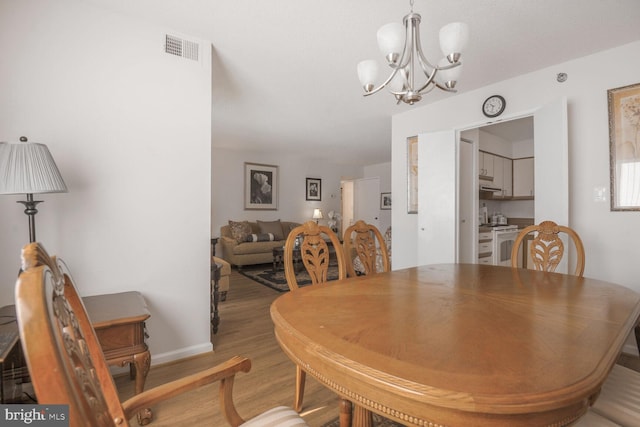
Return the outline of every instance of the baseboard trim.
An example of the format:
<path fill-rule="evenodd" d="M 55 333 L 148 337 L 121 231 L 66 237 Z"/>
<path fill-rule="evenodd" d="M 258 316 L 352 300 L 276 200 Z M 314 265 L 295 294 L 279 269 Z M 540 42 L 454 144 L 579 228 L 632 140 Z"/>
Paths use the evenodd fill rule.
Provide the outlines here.
<path fill-rule="evenodd" d="M 151 359 L 151 366 L 163 364 L 198 355 L 204 353 L 210 352 L 214 349 L 210 342 L 200 344 L 175 350 L 168 352 L 156 354 L 152 354 Z M 130 372 L 128 365 L 124 367 L 110 367 L 111 375 L 116 375 Z"/>

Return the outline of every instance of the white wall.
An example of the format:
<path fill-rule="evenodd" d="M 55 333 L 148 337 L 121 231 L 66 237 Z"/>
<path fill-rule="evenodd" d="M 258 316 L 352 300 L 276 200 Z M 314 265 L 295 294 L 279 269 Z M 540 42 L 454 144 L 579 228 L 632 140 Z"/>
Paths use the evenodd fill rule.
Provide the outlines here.
<path fill-rule="evenodd" d="M 327 226 L 327 214 L 330 210 L 341 211 L 341 201 L 340 181 L 342 177 L 362 176 L 362 168 L 344 165 L 328 164 L 324 161 L 317 161 L 310 157 L 304 158 L 288 154 L 272 152 L 253 152 L 233 150 L 222 148 L 212 148 L 212 185 L 211 228 L 212 236 L 220 236 L 220 226 L 227 224 L 229 220 L 277 220 L 303 222 L 311 220 L 314 208 L 321 208 L 325 217 L 320 223 Z M 279 178 L 279 191 L 278 210 L 244 210 L 244 162 L 274 165 L 278 166 Z M 321 201 L 306 201 L 306 177 L 321 179 Z M 215 147 L 216 135 L 213 135 Z"/>
<path fill-rule="evenodd" d="M 491 94 L 501 94 L 507 99 L 507 106 L 503 118 L 517 117 L 564 96 L 568 98 L 570 225 L 581 235 L 586 251 L 585 276 L 610 281 L 640 291 L 636 261 L 640 255 L 635 236 L 640 228 L 640 212 L 611 212 L 609 202 L 595 202 L 593 195 L 595 186 L 609 188 L 609 140 L 607 98 L 607 90 L 640 82 L 640 41 L 630 44 L 507 80 L 394 116 L 392 120 L 392 178 L 395 197 L 393 212 L 393 264 L 395 269 L 415 265 L 417 217 L 406 213 L 406 138 L 424 132 L 481 125 L 487 121 L 481 114 L 480 105 Z M 558 83 L 555 76 L 560 72 L 568 73 L 568 80 L 564 83 Z"/>
<path fill-rule="evenodd" d="M 35 142 L 47 143 L 69 188 L 69 194 L 42 195 L 36 220 L 38 238 L 52 254 L 59 254 L 68 264 L 83 296 L 137 289 L 144 295 L 152 315 L 147 324 L 153 364 L 209 349 L 209 290 L 211 75 L 210 43 L 201 41 L 201 63 L 163 53 L 166 30 L 74 0 L 25 0 L 0 2 L 0 50 L 4 53 L 0 73 L 0 141 L 17 141 L 22 134 Z M 28 242 L 27 220 L 16 196 L 0 196 L 0 305 L 12 304 L 21 247 Z"/>
<path fill-rule="evenodd" d="M 380 184 L 380 193 L 391 192 L 391 162 L 377 164 L 364 167 L 364 178 L 371 178 L 378 177 Z M 384 234 L 388 227 L 391 226 L 391 214 L 392 210 L 379 210 L 379 229 L 382 234 Z M 395 202 L 393 193 L 392 195 L 392 206 Z"/>

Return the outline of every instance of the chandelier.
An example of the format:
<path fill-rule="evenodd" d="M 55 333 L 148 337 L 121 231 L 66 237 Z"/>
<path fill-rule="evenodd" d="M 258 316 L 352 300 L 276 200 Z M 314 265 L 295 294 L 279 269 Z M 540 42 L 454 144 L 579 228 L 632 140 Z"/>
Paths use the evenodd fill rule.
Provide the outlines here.
<path fill-rule="evenodd" d="M 450 92 L 456 92 L 455 86 L 462 70 L 461 53 L 468 40 L 468 28 L 466 24 L 457 22 L 446 25 L 440 30 L 439 36 L 441 49 L 445 56 L 436 65 L 432 65 L 426 58 L 422 51 L 420 40 L 419 25 L 421 21 L 421 16 L 413 11 L 414 0 L 410 0 L 411 11 L 403 19 L 403 25 L 396 23 L 385 24 L 377 32 L 378 45 L 392 71 L 385 81 L 376 88 L 374 83 L 378 73 L 378 63 L 374 60 L 363 60 L 357 66 L 358 76 L 365 92 L 364 96 L 369 96 L 388 86 L 390 93 L 394 95 L 398 103 L 403 102 L 411 105 L 421 100 L 423 95 L 436 88 Z M 422 71 L 423 77 L 416 73 Z"/>

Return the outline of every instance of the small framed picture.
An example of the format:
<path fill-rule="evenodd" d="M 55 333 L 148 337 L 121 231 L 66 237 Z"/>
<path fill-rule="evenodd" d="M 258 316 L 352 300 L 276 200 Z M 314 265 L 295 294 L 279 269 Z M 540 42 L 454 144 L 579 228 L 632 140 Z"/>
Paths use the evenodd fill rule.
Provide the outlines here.
<path fill-rule="evenodd" d="M 391 195 L 390 191 L 385 193 L 381 193 L 380 198 L 380 209 L 385 210 L 390 210 L 392 205 Z"/>
<path fill-rule="evenodd" d="M 321 179 L 317 178 L 306 178 L 306 201 L 321 201 Z"/>

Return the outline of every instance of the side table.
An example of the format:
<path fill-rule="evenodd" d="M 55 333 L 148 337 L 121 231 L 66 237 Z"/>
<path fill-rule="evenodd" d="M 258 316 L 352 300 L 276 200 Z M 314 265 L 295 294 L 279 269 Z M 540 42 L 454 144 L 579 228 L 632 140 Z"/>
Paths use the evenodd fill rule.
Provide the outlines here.
<path fill-rule="evenodd" d="M 219 240 L 219 237 L 212 237 L 211 240 L 212 256 L 216 256 L 216 246 Z"/>
<path fill-rule="evenodd" d="M 124 366 L 129 363 L 130 379 L 135 379 L 135 391 L 137 395 L 143 391 L 151 360 L 150 353 L 144 338 L 148 338 L 145 327 L 145 321 L 151 316 L 144 299 L 140 292 L 132 291 L 111 294 L 91 296 L 82 298 L 88 314 L 102 348 L 107 364 L 113 366 Z M 151 410 L 147 408 L 138 413 L 138 424 L 143 425 L 148 424 L 152 418 Z"/>
<path fill-rule="evenodd" d="M 19 339 L 19 334 L 16 321 L 15 306 L 11 305 L 0 308 L 0 403 L 4 404 L 13 403 L 22 403 L 22 385 L 26 378 L 28 381 L 28 374 Z"/>

